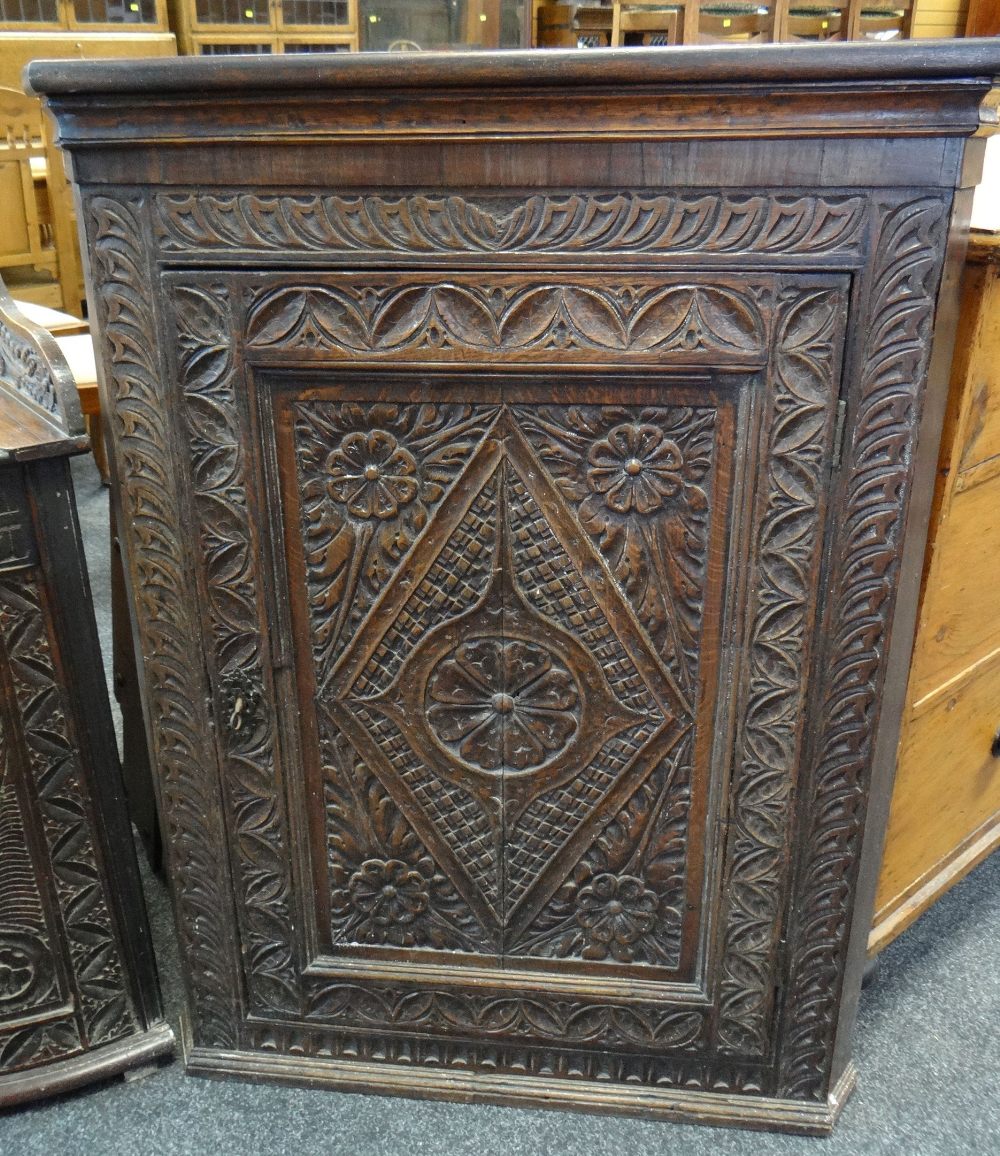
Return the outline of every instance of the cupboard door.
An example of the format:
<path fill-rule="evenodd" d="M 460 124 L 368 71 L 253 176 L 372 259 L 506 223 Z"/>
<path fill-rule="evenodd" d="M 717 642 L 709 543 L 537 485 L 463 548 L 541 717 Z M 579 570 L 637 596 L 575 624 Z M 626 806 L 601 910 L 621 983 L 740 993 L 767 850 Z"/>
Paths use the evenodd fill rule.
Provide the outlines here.
<path fill-rule="evenodd" d="M 759 1090 L 772 1045 L 776 972 L 787 899 L 794 780 L 804 728 L 848 289 L 846 276 L 497 275 L 190 273 L 164 275 L 177 326 L 178 376 L 207 659 L 213 690 L 247 1004 L 245 1047 L 310 1047 L 325 1056 L 431 1062 L 446 1039 L 464 1064 L 545 1068 L 559 1046 L 590 1076 L 639 1050 L 675 1064 L 721 1054 L 741 1059 L 732 1081 Z"/>
<path fill-rule="evenodd" d="M 318 891 L 329 899 L 330 944 L 454 949 L 487 953 L 512 965 L 536 959 L 648 965 L 678 971 L 685 914 L 693 753 L 699 737 L 703 793 L 715 687 L 701 687 L 701 652 L 706 631 L 714 649 L 722 608 L 722 586 L 706 589 L 710 564 L 719 573 L 729 533 L 736 390 L 681 380 L 667 386 L 617 381 L 582 387 L 500 380 L 480 403 L 341 400 L 351 386 L 281 394 L 278 453 L 292 510 L 286 525 L 294 638 L 311 640 L 299 664 L 304 696 L 317 704 L 311 797 L 325 799 L 324 860 L 315 864 Z M 581 399 L 538 405 L 526 399 L 555 393 Z M 617 397 L 648 393 L 650 405 L 621 405 Z"/>

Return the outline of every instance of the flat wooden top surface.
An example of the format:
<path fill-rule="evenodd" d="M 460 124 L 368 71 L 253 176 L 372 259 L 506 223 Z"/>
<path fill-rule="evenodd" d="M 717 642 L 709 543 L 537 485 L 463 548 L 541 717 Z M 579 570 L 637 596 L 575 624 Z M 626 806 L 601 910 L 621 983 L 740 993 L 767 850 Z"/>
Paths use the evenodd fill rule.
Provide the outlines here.
<path fill-rule="evenodd" d="M 896 82 L 1000 77 L 1000 38 L 987 39 L 916 40 L 894 43 L 783 44 L 756 46 L 723 45 L 656 48 L 438 53 L 377 53 L 97 60 L 41 60 L 32 62 L 25 71 L 26 87 L 39 94 L 156 94 L 183 93 L 200 96 L 221 91 L 247 91 L 390 88 L 452 88 L 492 86 L 507 88 L 712 84 L 720 86 L 775 82 L 790 85 L 851 81 Z"/>
<path fill-rule="evenodd" d="M 60 427 L 29 406 L 20 403 L 0 388 L 0 461 L 20 461 L 74 454 L 84 452 L 90 447 L 87 436 L 70 436 Z"/>

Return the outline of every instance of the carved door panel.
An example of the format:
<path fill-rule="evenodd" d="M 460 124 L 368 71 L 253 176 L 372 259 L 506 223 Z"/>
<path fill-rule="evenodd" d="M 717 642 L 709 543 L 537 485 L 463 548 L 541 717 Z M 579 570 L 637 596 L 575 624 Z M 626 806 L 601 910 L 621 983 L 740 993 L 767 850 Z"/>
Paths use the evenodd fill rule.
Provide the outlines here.
<path fill-rule="evenodd" d="M 323 1053 L 377 1057 L 387 1040 L 464 1041 L 462 1055 L 475 1066 L 498 1040 L 530 1048 L 571 1044 L 601 1050 L 743 1056 L 752 1065 L 739 1078 L 749 1090 L 771 1041 L 775 975 L 787 895 L 793 782 L 803 735 L 829 473 L 833 456 L 848 278 L 840 276 L 553 276 L 538 285 L 513 274 L 439 281 L 428 275 L 182 273 L 164 275 L 173 305 L 207 655 L 216 701 L 223 784 L 249 1007 L 248 1046 L 285 1048 L 288 1020 L 321 1032 Z"/>
<path fill-rule="evenodd" d="M 310 638 L 312 662 L 299 664 L 308 699 L 316 703 L 319 779 L 311 790 L 327 804 L 322 880 L 328 872 L 331 943 L 467 950 L 515 960 L 572 959 L 678 969 L 685 909 L 692 762 L 698 718 L 709 735 L 715 689 L 699 689 L 703 633 L 718 634 L 723 590 L 709 583 L 710 557 L 720 573 L 729 523 L 735 397 L 705 381 L 696 406 L 690 377 L 673 383 L 674 404 L 621 405 L 622 381 L 586 388 L 495 384 L 495 403 L 339 401 L 351 388 L 281 396 L 279 453 L 293 506 L 290 555 L 294 638 Z M 516 397 L 555 393 L 608 397 L 604 404 L 531 404 Z M 655 397 L 662 391 L 633 381 L 629 392 Z"/>

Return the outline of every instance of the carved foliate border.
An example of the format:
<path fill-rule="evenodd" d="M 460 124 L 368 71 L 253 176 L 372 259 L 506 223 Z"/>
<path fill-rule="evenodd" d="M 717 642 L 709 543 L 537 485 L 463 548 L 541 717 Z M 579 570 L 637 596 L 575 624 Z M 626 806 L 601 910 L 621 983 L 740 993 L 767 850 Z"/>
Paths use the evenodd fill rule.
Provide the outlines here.
<path fill-rule="evenodd" d="M 291 909 L 290 854 L 287 842 L 283 794 L 277 781 L 273 704 L 262 623 L 268 619 L 257 576 L 259 515 L 255 520 L 248 506 L 247 471 L 242 432 L 246 425 L 236 398 L 230 291 L 224 282 L 179 285 L 173 295 L 173 316 L 177 332 L 178 374 L 189 457 L 191 500 L 203 553 L 196 567 L 212 639 L 205 656 L 216 693 L 216 734 L 229 814 L 240 816 L 235 828 L 234 878 L 238 881 L 238 914 L 252 1012 L 300 1012 L 299 975 L 292 953 L 295 935 Z"/>
<path fill-rule="evenodd" d="M 618 361 L 622 355 L 657 360 L 668 352 L 741 361 L 764 357 L 765 327 L 759 305 L 733 275 L 671 283 L 646 275 L 613 279 L 583 275 L 529 279 L 511 274 L 418 277 L 389 275 L 339 278 L 335 283 L 302 277 L 292 286 L 272 275 L 248 307 L 245 341 L 254 352 L 310 355 L 319 350 L 336 356 L 433 360 L 452 358 L 491 362 L 499 355 L 515 353 L 519 359 L 550 361 L 555 350 L 562 359 Z"/>
<path fill-rule="evenodd" d="M 60 684 L 44 609 L 45 593 L 39 581 L 24 571 L 0 577 L 0 640 L 12 687 L 32 790 L 37 804 L 52 874 L 61 928 L 69 955 L 78 1026 L 50 1024 L 34 1028 L 34 1062 L 77 1051 L 81 1047 L 96 1047 L 133 1034 L 140 1026 L 131 1001 L 120 947 L 103 886 L 95 841 L 88 784 L 78 754 L 63 689 Z M 24 1040 L 19 1049 L 20 1067 L 26 1063 Z"/>
<path fill-rule="evenodd" d="M 823 518 L 821 475 L 828 463 L 845 304 L 844 288 L 808 287 L 765 277 L 743 283 L 743 292 L 714 288 L 717 299 L 738 302 L 747 355 L 774 347 L 769 389 L 769 482 L 759 515 L 755 554 L 761 589 L 749 648 L 753 662 L 738 755 L 726 892 L 729 902 L 718 1032 L 721 1049 L 746 1057 L 767 1054 L 777 931 L 785 888 L 785 869 L 790 838 L 788 805 L 803 699 L 805 608 L 816 577 Z M 261 1010 L 295 1012 L 296 979 L 288 946 L 292 942 L 290 869 L 282 792 L 275 778 L 274 738 L 259 624 L 266 618 L 255 567 L 259 549 L 248 497 L 241 428 L 247 425 L 234 389 L 233 301 L 242 297 L 243 279 L 199 274 L 168 277 L 177 332 L 178 368 L 190 449 L 190 485 L 205 552 L 198 565 L 216 686 L 237 675 L 259 707 L 237 732 L 223 722 L 219 739 L 233 817 L 234 877 L 245 879 L 238 917 L 245 922 L 248 985 Z M 705 1046 L 703 1013 L 606 1004 L 578 1008 L 583 1041 L 594 1042 L 594 1024 L 604 1023 L 610 1037 L 639 1047 L 696 1048 Z M 570 1041 L 557 1016 L 532 1012 L 533 1001 L 494 997 L 483 1000 L 428 990 L 420 1024 L 438 1007 L 437 1032 L 484 1031 L 487 1025 L 528 1024 L 536 1039 Z M 383 1001 L 372 995 L 368 1014 L 344 995 L 362 989 L 309 977 L 307 1015 L 352 1028 L 368 1023 Z M 698 314 L 699 285 L 661 284 L 654 297 L 684 297 L 684 308 L 671 314 L 668 330 L 677 333 L 676 319 Z M 244 301 L 251 343 L 263 309 L 286 289 L 267 285 Z M 701 324 L 689 346 L 711 355 L 717 345 L 708 326 Z M 283 321 L 267 345 L 303 331 Z M 784 645 L 792 648 L 786 664 L 775 664 L 773 653 Z M 381 1027 L 410 1026 L 388 1017 Z M 307 293 L 320 297 L 326 288 L 319 283 Z M 737 331 L 722 326 L 729 342 Z M 457 335 L 451 352 L 463 351 Z"/>
<path fill-rule="evenodd" d="M 857 399 L 842 474 L 843 508 L 834 542 L 828 618 L 823 633 L 828 641 L 820 669 L 822 726 L 803 791 L 802 850 L 789 930 L 790 974 L 785 997 L 777 1091 L 788 1098 L 822 1100 L 827 1092 L 860 854 L 874 735 L 877 729 L 884 664 L 898 582 L 902 538 L 913 469 L 913 450 L 930 353 L 935 308 L 948 222 L 948 203 L 937 196 L 900 204 L 880 203 L 866 310 L 861 311 L 865 337 Z"/>
<path fill-rule="evenodd" d="M 415 193 L 394 197 L 371 193 L 348 197 L 335 195 L 265 195 L 237 190 L 155 194 L 154 224 L 157 243 L 164 254 L 213 253 L 236 249 L 262 253 L 294 252 L 412 254 L 594 253 L 801 254 L 859 254 L 867 197 L 851 191 L 842 194 L 720 193 L 704 191 L 543 194 L 515 198 Z"/>
<path fill-rule="evenodd" d="M 721 960 L 717 1041 L 723 1054 L 761 1056 L 767 1052 L 773 1033 L 776 952 L 787 893 L 787 865 L 791 836 L 790 802 L 799 759 L 812 625 L 807 612 L 819 571 L 825 519 L 824 474 L 829 468 L 846 306 L 844 289 L 788 290 L 782 294 L 774 321 L 770 404 L 773 410 L 765 455 L 767 475 L 756 534 L 757 564 L 749 611 L 750 632 L 742 647 L 746 657 L 737 710 L 738 727 L 724 891 L 729 903 Z"/>
<path fill-rule="evenodd" d="M 828 720 L 816 769 L 803 789 L 802 822 L 808 833 L 801 858 L 790 938 L 792 971 L 783 1013 L 778 1092 L 794 1098 L 821 1099 L 827 1085 L 862 822 L 861 801 L 870 758 L 870 732 L 875 719 L 883 652 L 898 563 L 897 553 L 909 476 L 909 441 L 917 424 L 913 408 L 922 388 L 947 206 L 942 198 L 928 197 L 912 202 L 878 204 L 881 223 L 869 308 L 857 314 L 868 335 L 860 386 L 855 392 L 857 415 L 848 457 L 848 509 L 827 626 L 825 716 Z M 158 397 L 153 366 L 128 346 L 151 349 L 151 307 L 141 247 L 137 199 L 125 207 L 106 198 L 91 198 L 91 251 L 106 253 L 97 263 L 98 300 L 111 284 L 103 319 L 112 348 L 112 377 L 121 396 Z M 176 545 L 179 531 L 178 511 L 171 504 L 170 469 L 166 441 L 143 432 L 138 446 L 132 422 L 119 420 L 119 463 L 127 489 L 133 474 L 152 469 L 162 481 L 154 503 L 162 529 Z M 220 903 L 210 908 L 201 901 L 202 880 L 222 880 L 209 869 L 179 877 L 179 905 L 192 953 L 209 940 L 222 941 L 228 936 L 229 908 Z M 159 759 L 182 792 L 205 792 L 202 765 L 187 756 L 169 763 L 170 751 Z M 198 980 L 194 994 L 209 1007 L 235 995 L 236 987 L 224 977 L 220 985 Z M 188 840 L 203 820 L 166 800 L 178 839 Z M 179 680 L 159 692 L 196 700 L 200 682 L 182 667 Z M 171 599 L 182 609 L 179 558 L 176 570 L 160 570 Z M 851 231 L 850 251 L 862 257 L 868 236 L 863 213 Z M 258 1047 L 276 1047 L 281 1030 L 260 1028 Z M 121 295 L 133 320 L 124 326 L 113 324 Z M 288 1046 L 306 1046 L 307 1032 L 289 1029 Z M 147 651 L 156 656 L 156 634 L 145 621 Z M 220 227 L 221 249 L 238 247 Z M 185 746 L 197 734 L 189 714 Z M 735 245 L 730 253 L 753 252 L 753 246 Z M 198 842 L 208 849 L 214 845 L 203 834 Z M 141 416 L 141 425 L 156 424 L 150 416 Z"/>
<path fill-rule="evenodd" d="M 232 897 L 227 878 L 215 754 L 207 740 L 212 726 L 200 653 L 196 595 L 190 586 L 183 544 L 183 518 L 170 448 L 172 429 L 171 401 L 158 374 L 154 280 L 146 248 L 146 203 L 141 194 L 119 199 L 93 194 L 86 199 L 84 215 L 106 387 L 103 408 L 112 432 L 117 493 L 143 660 L 146 706 L 166 835 L 165 844 L 173 886 L 193 1034 L 198 1044 L 235 1047 L 239 983 L 235 969 L 231 915 Z"/>

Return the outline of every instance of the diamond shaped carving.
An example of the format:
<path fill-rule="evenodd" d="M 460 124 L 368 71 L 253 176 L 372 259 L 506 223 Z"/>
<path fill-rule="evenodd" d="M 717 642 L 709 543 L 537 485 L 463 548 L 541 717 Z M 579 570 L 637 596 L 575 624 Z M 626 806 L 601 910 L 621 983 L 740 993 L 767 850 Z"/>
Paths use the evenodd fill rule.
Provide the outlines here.
<path fill-rule="evenodd" d="M 344 648 L 321 708 L 358 751 L 438 862 L 451 864 L 451 880 L 499 947 L 522 932 L 565 880 L 579 855 L 608 823 L 608 800 L 624 802 L 641 787 L 690 727 L 691 708 L 609 571 L 525 438 L 504 412 L 437 507 L 412 551 L 379 594 L 378 607 L 393 607 L 392 615 L 371 613 Z M 634 884 L 638 902 L 649 904 L 644 887 Z"/>

